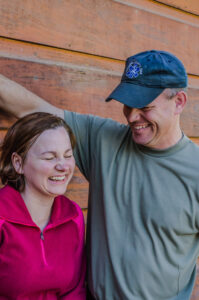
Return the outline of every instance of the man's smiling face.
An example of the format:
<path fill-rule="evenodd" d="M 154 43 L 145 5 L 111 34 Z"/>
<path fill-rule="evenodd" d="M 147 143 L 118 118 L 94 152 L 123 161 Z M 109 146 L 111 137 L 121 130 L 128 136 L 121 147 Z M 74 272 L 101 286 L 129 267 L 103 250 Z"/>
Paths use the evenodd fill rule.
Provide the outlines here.
<path fill-rule="evenodd" d="M 126 119 L 131 129 L 134 142 L 151 148 L 160 149 L 165 149 L 171 146 L 177 142 L 179 138 L 177 129 L 179 120 L 178 103 L 177 99 L 178 95 L 174 96 L 172 99 L 168 99 L 168 95 L 165 89 L 155 100 L 145 107 L 141 108 L 134 108 L 124 105 L 123 112 Z"/>

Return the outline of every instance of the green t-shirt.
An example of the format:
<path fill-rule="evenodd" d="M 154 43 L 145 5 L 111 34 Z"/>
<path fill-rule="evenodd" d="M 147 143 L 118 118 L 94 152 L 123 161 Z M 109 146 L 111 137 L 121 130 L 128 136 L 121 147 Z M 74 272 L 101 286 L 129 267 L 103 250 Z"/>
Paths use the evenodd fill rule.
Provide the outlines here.
<path fill-rule="evenodd" d="M 133 142 L 130 127 L 111 120 L 87 115 L 65 112 L 65 119 L 73 131 L 77 139 L 75 154 L 77 165 L 89 182 L 89 204 L 87 232 L 88 277 L 89 287 L 96 299 L 105 300 L 186 300 L 190 298 L 196 274 L 196 261 L 199 249 L 199 238 L 198 234 L 199 224 L 199 148 L 185 136 L 174 146 L 165 150 L 153 150 L 143 146 L 138 146 Z"/>

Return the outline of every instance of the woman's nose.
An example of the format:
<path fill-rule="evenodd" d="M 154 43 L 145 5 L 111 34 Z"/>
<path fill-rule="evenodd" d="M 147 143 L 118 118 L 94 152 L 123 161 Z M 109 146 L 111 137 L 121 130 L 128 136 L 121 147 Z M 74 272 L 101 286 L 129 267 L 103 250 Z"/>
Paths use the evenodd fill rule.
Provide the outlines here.
<path fill-rule="evenodd" d="M 62 160 L 61 159 L 58 163 L 57 161 L 56 168 L 58 171 L 65 171 L 69 169 L 69 167 L 66 161 Z"/>

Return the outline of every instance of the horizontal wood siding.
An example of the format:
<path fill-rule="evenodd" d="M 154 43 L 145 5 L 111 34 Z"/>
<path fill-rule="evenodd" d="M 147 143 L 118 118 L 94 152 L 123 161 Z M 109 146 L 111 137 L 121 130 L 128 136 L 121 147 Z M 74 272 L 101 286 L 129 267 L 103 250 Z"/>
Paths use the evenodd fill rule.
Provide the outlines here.
<path fill-rule="evenodd" d="M 160 49 L 172 52 L 182 60 L 188 72 L 189 79 L 188 102 L 182 116 L 181 122 L 183 130 L 195 143 L 199 145 L 199 0 L 164 0 L 160 1 L 146 0 L 101 0 L 97 1 L 91 0 L 18 0 L 6 1 L 0 0 L 0 68 L 2 73 L 57 106 L 82 113 L 89 113 L 112 118 L 120 122 L 125 122 L 122 112 L 122 106 L 119 102 L 113 101 L 105 104 L 104 100 L 118 83 L 124 68 L 125 59 L 133 54 L 150 49 Z M 86 222 L 87 213 L 88 183 L 76 167 L 74 176 L 68 187 L 67 196 L 77 202 L 82 208 Z M 0 112 L 0 140 L 4 136 L 8 127 L 16 120 L 4 112 Z M 198 273 L 192 300 L 199 300 L 199 275 Z"/>
<path fill-rule="evenodd" d="M 199 19 L 194 17 L 187 20 L 187 15 L 183 12 L 179 12 L 178 16 L 172 16 L 168 13 L 172 10 L 163 11 L 162 6 L 158 6 L 158 11 L 153 12 L 152 8 L 148 11 L 143 4 L 149 1 L 141 1 L 142 5 L 134 5 L 134 1 L 114 1 L 106 0 L 102 1 L 83 0 L 85 1 L 75 0 L 60 1 L 50 0 L 41 0 L 36 2 L 32 0 L 27 1 L 17 0 L 8 1 L 0 0 L 0 28 L 1 36 L 67 49 L 123 60 L 134 53 L 148 49 L 162 49 L 171 51 L 179 57 L 185 64 L 189 73 L 199 75 L 199 71 L 198 67 L 195 63 L 199 56 L 198 48 L 199 40 Z"/>
<path fill-rule="evenodd" d="M 171 6 L 185 11 L 190 13 L 195 14 L 198 16 L 199 16 L 199 1 L 197 0 L 161 0 L 157 2 L 160 2 Z"/>

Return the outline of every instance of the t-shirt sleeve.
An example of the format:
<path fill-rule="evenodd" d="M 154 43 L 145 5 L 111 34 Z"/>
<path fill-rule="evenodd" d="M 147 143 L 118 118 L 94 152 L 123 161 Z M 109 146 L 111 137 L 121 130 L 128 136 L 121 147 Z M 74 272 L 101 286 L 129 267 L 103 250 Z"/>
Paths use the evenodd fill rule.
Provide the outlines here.
<path fill-rule="evenodd" d="M 113 140 L 115 132 L 119 132 L 116 127 L 120 127 L 122 125 L 112 120 L 91 115 L 87 115 L 66 111 L 65 112 L 65 119 L 66 123 L 70 126 L 76 138 L 77 143 L 74 152 L 76 163 L 80 170 L 89 182 L 90 179 L 91 169 L 94 165 L 93 163 L 95 159 L 100 159 L 99 154 L 102 149 L 110 148 L 111 140 Z"/>

